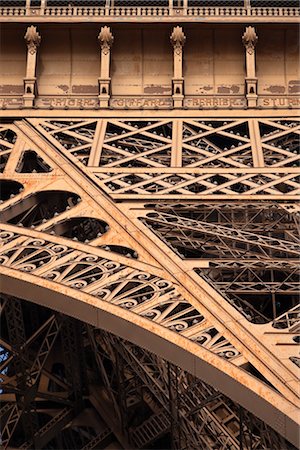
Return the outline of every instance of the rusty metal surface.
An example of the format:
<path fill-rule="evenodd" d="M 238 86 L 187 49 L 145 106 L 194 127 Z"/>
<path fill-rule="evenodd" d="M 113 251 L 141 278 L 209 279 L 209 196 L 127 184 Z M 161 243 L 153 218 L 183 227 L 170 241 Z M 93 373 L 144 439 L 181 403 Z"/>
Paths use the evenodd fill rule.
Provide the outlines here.
<path fill-rule="evenodd" d="M 225 7 L 216 1 L 206 8 L 192 1 L 134 7 L 122 4 L 60 6 L 26 1 L 24 9 L 12 4 L 0 7 L 1 30 L 5 38 L 1 57 L 4 69 L 1 75 L 0 176 L 0 243 L 2 336 L 1 353 L 3 448 L 150 448 L 291 449 L 298 443 L 299 393 L 299 271 L 299 185 L 298 52 L 295 22 L 299 11 L 293 4 L 261 6 L 258 1 L 246 0 L 243 4 Z M 15 21 L 41 24 L 28 26 L 10 23 Z M 83 24 L 92 19 L 102 25 Z M 67 19 L 75 24 L 59 25 Z M 209 22 L 199 28 L 196 21 Z M 163 22 L 176 22 L 174 28 Z"/>

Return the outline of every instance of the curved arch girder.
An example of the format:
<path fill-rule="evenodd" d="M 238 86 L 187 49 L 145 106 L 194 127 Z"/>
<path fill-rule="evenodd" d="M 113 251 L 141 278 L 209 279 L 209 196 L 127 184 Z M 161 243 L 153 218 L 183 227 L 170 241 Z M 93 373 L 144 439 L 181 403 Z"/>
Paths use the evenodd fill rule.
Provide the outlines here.
<path fill-rule="evenodd" d="M 31 237 L 19 233 L 17 228 L 6 226 L 2 234 L 4 243 L 0 257 L 2 292 L 38 303 L 111 332 L 153 352 L 174 363 L 212 385 L 248 409 L 278 431 L 283 436 L 291 442 L 297 442 L 296 407 L 275 391 L 234 364 L 234 359 L 239 357 L 239 352 L 205 317 L 182 297 L 173 282 L 165 278 L 161 270 L 120 256 L 109 259 L 108 252 L 90 247 L 88 253 L 82 251 L 82 246 L 71 244 L 64 240 L 33 232 Z M 181 332 L 188 327 L 195 330 L 187 338 Z"/>

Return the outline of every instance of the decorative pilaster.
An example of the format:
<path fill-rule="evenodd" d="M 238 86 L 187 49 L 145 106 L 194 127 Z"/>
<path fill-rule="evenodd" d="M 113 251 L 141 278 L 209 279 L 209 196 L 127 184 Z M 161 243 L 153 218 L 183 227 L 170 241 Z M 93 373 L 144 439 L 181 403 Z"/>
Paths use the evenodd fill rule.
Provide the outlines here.
<path fill-rule="evenodd" d="M 44 15 L 44 12 L 47 5 L 47 0 L 41 0 L 40 9 L 40 14 L 43 15 Z"/>
<path fill-rule="evenodd" d="M 31 5 L 31 0 L 26 0 L 26 14 L 29 14 Z"/>
<path fill-rule="evenodd" d="M 255 60 L 255 48 L 258 38 L 254 27 L 247 27 L 242 37 L 242 40 L 245 47 L 246 53 L 246 76 L 245 80 L 246 84 L 246 95 L 248 107 L 256 107 L 258 98 L 257 91 L 257 82 Z"/>
<path fill-rule="evenodd" d="M 182 70 L 183 62 L 183 48 L 186 38 L 181 27 L 177 26 L 178 27 L 174 27 L 173 31 L 170 37 L 171 43 L 173 45 L 174 67 L 172 83 L 173 105 L 175 108 L 179 108 L 183 106 L 183 100 L 184 96 L 183 91 L 184 91 L 184 87 L 183 68 Z"/>
<path fill-rule="evenodd" d="M 41 41 L 41 38 L 35 26 L 28 27 L 24 38 L 26 42 L 27 46 L 27 59 L 26 76 L 24 79 L 24 93 L 23 98 L 25 107 L 32 107 L 36 93 L 36 73 L 37 51 L 38 47 Z"/>
<path fill-rule="evenodd" d="M 99 106 L 102 108 L 106 108 L 109 106 L 111 77 L 110 76 L 110 53 L 114 38 L 111 32 L 110 27 L 106 26 L 102 27 L 98 37 L 101 49 L 100 78 L 98 79 L 99 87 Z"/>

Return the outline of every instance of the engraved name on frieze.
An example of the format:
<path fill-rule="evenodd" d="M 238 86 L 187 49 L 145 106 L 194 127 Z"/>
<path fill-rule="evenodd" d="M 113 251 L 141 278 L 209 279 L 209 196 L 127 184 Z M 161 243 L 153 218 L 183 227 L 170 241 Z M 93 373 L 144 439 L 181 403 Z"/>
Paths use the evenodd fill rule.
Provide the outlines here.
<path fill-rule="evenodd" d="M 300 107 L 300 97 L 298 96 L 284 96 L 280 97 L 274 96 L 259 96 L 258 99 L 258 106 L 260 106 L 266 108 L 271 107 L 269 108 L 278 107 L 285 107 L 296 108 Z"/>
<path fill-rule="evenodd" d="M 74 109 L 81 108 L 88 109 L 97 107 L 99 103 L 98 98 L 94 97 L 95 98 L 77 97 L 39 97 L 36 102 L 36 106 L 40 107 L 63 108 L 76 108 Z"/>
<path fill-rule="evenodd" d="M 114 108 L 167 108 L 171 108 L 173 103 L 171 97 L 165 98 L 161 98 L 157 97 L 153 98 L 137 97 L 122 97 L 118 98 L 112 98 L 110 102 L 110 106 Z"/>
<path fill-rule="evenodd" d="M 191 108 L 191 109 L 204 107 L 208 108 L 219 107 L 242 107 L 246 106 L 246 100 L 244 96 L 237 97 L 229 96 L 225 97 L 217 96 L 206 96 L 204 97 L 200 96 L 198 97 L 186 97 L 184 100 L 184 107 Z"/>
<path fill-rule="evenodd" d="M 192 96 L 184 98 L 184 108 L 192 109 L 205 108 L 244 108 L 246 105 L 246 99 L 242 96 L 237 97 L 231 96 Z M 35 99 L 35 106 L 39 108 L 54 108 L 93 109 L 99 107 L 99 101 L 97 97 L 65 97 L 41 96 Z M 116 97 L 111 99 L 110 104 L 110 108 L 121 109 L 123 108 L 128 109 L 149 108 L 168 109 L 173 108 L 171 97 L 152 97 Z M 263 108 L 300 108 L 300 98 L 297 96 L 258 96 L 258 107 Z M 2 96 L 0 99 L 0 108 L 16 109 L 24 106 L 23 97 Z"/>

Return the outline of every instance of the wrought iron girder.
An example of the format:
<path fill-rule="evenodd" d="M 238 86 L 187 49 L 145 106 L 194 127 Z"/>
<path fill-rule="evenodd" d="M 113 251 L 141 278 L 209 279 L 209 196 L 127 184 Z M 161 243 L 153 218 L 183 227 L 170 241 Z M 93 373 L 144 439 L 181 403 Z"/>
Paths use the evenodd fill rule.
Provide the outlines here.
<path fill-rule="evenodd" d="M 32 362 L 28 359 L 26 359 L 26 365 L 21 373 L 21 379 L 19 379 L 20 375 L 17 366 L 16 369 L 16 385 L 17 389 L 16 393 L 17 397 L 21 396 L 15 405 L 15 412 L 10 414 L 3 428 L 3 445 L 5 449 L 9 443 L 11 437 L 18 424 L 19 421 L 22 417 L 23 426 L 28 428 L 27 433 L 33 425 L 32 413 L 36 416 L 36 412 L 30 410 L 32 409 L 31 404 L 37 394 L 39 377 L 53 345 L 57 337 L 60 328 L 58 324 L 56 316 L 53 316 L 52 321 L 47 323 L 48 327 L 46 330 L 46 334 L 39 347 L 34 361 Z M 22 361 L 24 357 L 23 355 L 25 341 L 19 343 L 18 354 L 13 361 Z M 18 304 L 19 308 L 19 319 L 22 314 L 21 302 L 17 299 L 11 299 L 12 304 Z M 6 313 L 9 318 L 9 313 L 7 309 Z M 24 332 L 22 338 L 26 339 Z M 30 434 L 34 434 L 32 430 Z"/>
<path fill-rule="evenodd" d="M 244 269 L 277 270 L 282 270 L 288 273 L 298 273 L 298 259 L 292 259 L 288 258 L 282 259 L 264 259 L 266 260 L 260 259 L 230 259 L 226 258 L 222 259 L 214 258 L 212 259 L 208 259 L 211 268 L 221 269 L 240 270 Z M 197 263 L 195 260 L 195 268 Z"/>
<path fill-rule="evenodd" d="M 81 129 L 86 120 L 64 120 L 61 126 L 55 127 L 55 120 L 46 120 L 30 119 L 35 128 L 48 139 L 66 155 L 76 156 L 78 162 L 89 166 L 86 171 L 95 181 L 94 173 L 98 179 L 99 185 L 116 198 L 141 198 L 150 194 L 162 197 L 183 198 L 183 196 L 198 197 L 205 195 L 220 198 L 230 195 L 238 197 L 245 195 L 264 198 L 290 195 L 295 199 L 299 189 L 299 185 L 294 167 L 299 158 L 289 146 L 288 140 L 279 143 L 282 134 L 294 136 L 298 126 L 291 127 L 277 124 L 276 120 L 270 121 L 252 119 L 230 120 L 215 120 L 214 124 L 196 119 L 183 118 L 164 120 L 157 118 L 150 123 L 145 119 L 135 120 L 135 126 L 128 126 L 129 121 L 114 118 L 98 119 L 97 129 L 101 129 L 101 133 L 94 132 L 94 143 L 88 144 L 84 156 L 80 152 L 80 147 L 76 142 L 80 136 L 85 141 L 85 134 Z M 271 124 L 273 128 L 278 128 L 277 135 L 270 137 L 264 135 L 264 129 Z M 70 141 L 68 145 L 58 133 L 59 129 L 65 130 Z M 257 158 L 259 152 L 259 167 L 253 163 Z M 228 141 L 230 149 L 226 147 L 222 140 Z M 173 128 L 172 137 L 169 131 Z"/>
<path fill-rule="evenodd" d="M 81 290 L 84 292 L 90 293 L 94 295 L 97 292 L 92 290 L 93 284 L 92 286 L 93 280 L 91 283 L 90 281 L 92 278 L 92 274 L 90 277 L 88 274 L 87 278 L 84 278 L 84 282 L 88 280 L 88 287 L 86 288 L 82 288 L 75 285 L 74 280 L 72 280 L 72 284 L 73 284 L 72 288 L 75 290 L 76 289 Z M 64 271 L 64 269 L 60 269 L 61 271 L 59 275 L 58 276 L 58 282 L 64 285 L 64 281 L 67 286 L 71 286 L 71 280 L 67 279 L 68 277 Z M 138 230 L 134 229 L 133 222 L 127 221 L 124 219 L 125 220 L 124 224 L 125 228 L 130 230 L 133 234 Z M 42 276 L 47 272 L 47 264 L 45 264 L 45 267 L 39 267 L 36 272 L 34 271 L 37 275 Z M 155 246 L 150 247 L 150 251 L 155 250 L 156 264 L 160 264 L 162 262 L 160 259 L 159 253 L 155 247 Z M 255 232 L 259 234 L 260 230 L 259 226 L 253 225 L 253 227 L 252 231 L 255 230 Z M 108 206 L 112 208 L 110 212 L 112 216 L 114 212 L 117 212 L 117 208 L 113 209 L 112 205 L 108 205 L 104 203 L 108 208 Z M 56 152 L 49 149 L 45 150 L 45 152 L 49 154 L 48 155 L 52 154 L 53 157 L 55 153 Z M 144 246 L 150 242 L 146 240 L 144 240 L 145 235 L 142 235 L 142 237 L 141 241 L 146 241 L 142 243 Z M 78 172 L 78 180 L 76 178 L 76 184 L 77 182 L 78 181 L 78 187 L 82 181 L 80 177 L 80 174 Z M 64 160 L 65 167 L 69 166 L 68 167 L 69 170 L 70 168 L 70 173 L 72 172 L 71 167 L 71 165 L 69 165 L 65 162 L 67 160 Z M 177 270 L 179 274 L 179 268 L 174 268 L 177 269 L 172 271 L 175 273 L 175 277 L 178 281 L 176 270 Z M 277 239 L 273 240 L 273 246 L 272 248 L 276 247 Z M 59 172 L 60 169 L 56 167 L 55 169 L 58 173 L 62 174 L 64 172 Z M 56 265 L 57 264 L 52 264 L 51 269 L 54 270 Z M 86 246 L 86 250 L 90 250 L 92 246 Z M 168 257 L 166 260 L 168 265 L 168 263 L 172 258 L 168 259 Z M 249 244 L 249 248 L 251 245 L 251 239 L 249 239 L 250 241 L 247 245 Z M 116 277 L 113 279 L 114 283 L 116 279 L 118 275 L 116 273 Z M 220 226 L 226 228 L 228 228 L 227 227 L 221 224 Z M 113 301 L 115 297 L 113 296 L 111 297 L 112 301 Z M 183 304 L 183 302 L 180 302 L 180 308 Z M 282 225 L 276 229 L 280 230 Z M 34 135 L 34 130 L 32 130 L 32 135 Z M 122 303 L 122 307 L 126 307 L 124 302 L 124 306 Z M 171 263 L 170 268 L 172 265 L 172 270 L 174 267 Z M 85 172 L 85 175 L 88 175 L 88 172 Z M 73 177 L 73 182 L 75 182 L 75 178 Z M 141 309 L 142 312 L 142 310 L 145 305 L 143 305 Z M 64 154 L 67 153 L 65 152 L 67 151 L 63 150 Z M 215 131 L 211 131 L 212 135 Z M 84 250 L 80 247 L 80 251 Z M 229 319 L 227 316 L 227 321 L 228 323 Z M 97 196 L 98 195 L 100 195 L 98 190 Z M 57 156 L 59 159 L 59 156 L 57 152 Z M 291 241 L 293 237 L 291 234 Z M 39 257 L 35 260 L 38 261 Z M 20 175 L 16 175 L 17 178 Z M 139 236 L 141 236 L 141 233 L 139 233 Z M 174 308 L 175 306 L 175 300 L 174 302 Z M 157 307 L 157 304 L 153 305 Z M 96 195 L 96 190 L 95 192 L 95 197 Z M 110 221 L 110 227 L 111 225 L 112 221 L 111 223 Z M 72 177 L 74 175 L 75 174 L 73 173 Z M 75 251 L 75 248 L 72 249 Z M 83 149 L 81 148 L 81 150 L 85 150 Z M 80 165 L 77 167 L 81 167 Z M 87 187 L 87 191 L 89 190 Z M 99 283 L 100 287 L 101 283 Z M 85 132 L 82 133 L 85 134 Z M 38 141 L 39 140 L 35 141 L 38 142 Z M 79 147 L 81 147 L 80 144 Z M 46 179 L 49 180 L 49 179 L 50 178 Z M 91 201 L 91 199 L 88 200 Z M 38 235 L 34 236 L 37 237 L 37 236 Z M 285 240 L 288 241 L 288 239 Z M 89 251 L 86 252 L 89 253 Z M 83 273 L 80 274 L 83 275 Z M 70 285 L 69 282 L 69 280 L 70 281 Z M 23 130 L 24 132 L 24 127 Z M 47 147 L 46 145 L 45 148 Z M 88 184 L 87 182 L 86 185 Z M 123 234 L 122 237 L 123 239 Z M 224 240 L 225 242 L 225 237 Z M 162 306 L 164 305 L 159 305 Z"/>
<path fill-rule="evenodd" d="M 228 344 L 228 350 L 230 346 L 230 350 L 231 356 L 232 358 L 232 351 L 231 353 L 232 347 L 233 346 L 229 344 L 231 343 L 225 343 L 228 342 L 225 340 L 223 344 L 222 342 L 222 349 L 218 344 L 216 347 L 212 346 L 211 348 L 218 353 L 219 352 L 224 353 L 224 346 L 225 344 L 225 348 Z M 47 274 L 47 265 L 43 266 L 42 273 L 39 268 L 40 273 Z M 193 336 L 192 338 L 193 340 L 198 337 L 197 336 Z M 76 243 L 76 247 L 81 247 L 81 245 L 77 244 Z M 7 244 L 12 247 L 13 243 L 12 243 Z M 136 264 L 133 260 L 130 264 Z M 63 246 L 65 250 L 63 251 L 67 250 L 65 248 L 65 246 Z M 28 276 L 26 273 L 26 277 Z M 47 284 L 48 286 L 48 282 L 47 280 Z M 57 240 L 57 239 L 58 238 L 54 239 Z M 91 289 L 88 290 L 91 291 Z M 208 348 L 210 348 L 209 345 Z M 236 353 L 233 354 L 236 355 Z M 221 340 L 221 335 L 220 338 Z M 33 234 L 35 234 L 34 232 Z M 74 245 L 73 243 L 72 245 Z M 61 246 L 60 248 L 62 248 Z M 79 259 L 80 261 L 80 258 Z M 93 260 L 94 262 L 94 259 Z M 200 341 L 199 342 L 200 344 Z"/>
<path fill-rule="evenodd" d="M 61 329 L 61 336 L 64 360 L 65 362 L 66 378 L 72 387 L 73 395 L 76 406 L 80 411 L 83 398 L 83 392 L 85 388 L 85 384 L 84 380 L 85 376 L 84 360 L 80 361 L 78 357 L 83 352 L 82 333 L 82 323 L 67 318 L 63 323 Z"/>
<path fill-rule="evenodd" d="M 31 449 L 34 444 L 34 448 L 42 448 L 55 437 L 56 434 L 74 418 L 74 412 L 73 408 L 65 408 L 56 415 L 45 425 L 38 430 L 34 435 L 32 441 L 26 442 L 19 448 L 26 449 Z"/>
<path fill-rule="evenodd" d="M 258 293 L 258 292 L 262 294 L 267 293 L 274 293 L 290 294 L 298 295 L 300 286 L 299 282 L 295 283 L 286 281 L 279 283 L 271 282 L 265 285 L 263 283 L 255 282 L 243 282 L 233 281 L 228 283 L 224 282 L 215 282 L 214 284 L 217 289 L 223 290 L 228 293 L 234 293 L 238 294 L 243 293 L 247 294 Z"/>
<path fill-rule="evenodd" d="M 192 220 L 193 219 L 185 219 L 181 217 L 175 217 L 166 213 L 157 213 L 149 213 L 146 221 L 153 223 L 162 224 L 163 226 L 168 227 L 174 231 L 174 228 L 180 230 L 195 232 L 199 232 L 210 235 L 243 243 L 257 246 L 261 249 L 269 249 L 295 255 L 299 254 L 300 247 L 294 243 L 286 240 L 272 238 L 267 236 L 263 236 L 258 234 L 231 228 L 220 225 Z M 265 251 L 262 251 L 265 256 Z"/>
<path fill-rule="evenodd" d="M 57 315 L 53 315 L 52 320 L 48 324 L 48 328 L 46 334 L 38 351 L 34 362 L 33 362 L 30 374 L 31 376 L 31 384 L 35 384 L 37 381 L 40 375 L 46 361 L 61 329 L 62 323 Z"/>
<path fill-rule="evenodd" d="M 178 386 L 175 391 L 178 395 L 179 402 L 176 406 L 179 408 L 180 424 L 178 425 L 182 431 L 186 430 L 188 436 L 189 436 L 187 448 L 199 448 L 199 445 L 212 446 L 212 435 L 218 442 L 218 448 L 239 448 L 239 431 L 236 435 L 236 443 L 227 435 L 224 416 L 221 414 L 221 419 L 217 419 L 217 417 L 213 411 L 217 410 L 222 404 L 228 412 L 228 426 L 231 427 L 230 422 L 235 416 L 237 421 L 240 419 L 228 409 L 228 404 L 220 402 L 218 393 L 201 382 L 196 380 L 192 383 L 182 376 L 183 372 L 179 372 Z M 145 360 L 152 361 L 152 368 L 158 367 L 163 368 L 162 362 L 156 357 L 140 349 L 138 353 L 138 357 L 133 359 L 129 355 L 133 355 L 132 351 L 137 351 L 137 349 L 128 343 L 122 342 L 106 334 L 105 339 L 110 340 L 114 343 L 114 347 L 119 350 L 128 361 L 132 370 L 136 371 L 138 367 L 139 362 Z M 254 449 L 261 448 L 260 434 L 255 433 L 247 428 L 246 424 L 243 424 L 243 434 L 247 436 L 247 440 L 244 440 L 244 448 Z M 188 420 L 191 409 L 200 409 L 204 408 L 203 414 L 198 417 L 200 421 L 197 425 Z M 168 389 L 165 389 L 165 396 L 157 393 L 158 401 L 164 400 L 164 406 L 168 412 L 169 405 L 169 398 Z M 138 368 L 137 375 L 143 377 L 147 376 L 148 380 L 147 386 L 151 389 L 149 374 L 144 363 L 141 363 L 142 374 Z M 164 377 L 159 379 L 159 384 L 167 386 L 168 380 L 166 368 L 164 371 Z M 193 435 L 198 437 L 199 441 L 191 441 Z M 218 432 L 218 420 L 221 427 Z M 248 439 L 251 434 L 251 446 Z M 208 433 L 212 433 L 208 441 Z M 200 425 L 203 431 L 198 430 Z M 201 398 L 204 400 L 199 404 Z M 205 432 L 204 427 L 208 427 Z M 177 448 L 186 448 L 182 446 Z M 275 439 L 275 435 L 274 437 L 269 439 Z M 282 449 L 284 445 L 282 441 Z M 152 384 L 155 379 L 153 378 Z"/>
<path fill-rule="evenodd" d="M 154 371 L 149 372 L 145 370 L 145 365 L 140 363 L 140 355 L 145 355 L 149 360 L 149 355 L 142 350 L 139 350 L 139 358 L 133 358 L 132 360 L 133 355 L 130 351 L 127 344 L 126 353 L 124 353 L 124 344 L 121 346 L 117 346 L 118 351 L 122 351 L 122 356 L 126 358 L 130 357 L 128 361 L 133 370 L 137 370 L 137 364 L 139 364 L 140 369 L 137 371 L 138 375 L 144 377 L 142 378 L 148 380 L 147 385 L 151 391 L 156 397 L 159 402 L 163 401 L 162 405 L 166 411 L 170 411 L 169 398 L 168 386 L 167 381 L 160 377 L 158 379 L 154 378 L 156 372 Z M 190 407 L 190 405 L 186 403 L 186 407 L 183 411 L 179 410 L 180 417 L 184 420 Z M 151 363 L 154 368 L 160 364 L 159 360 L 155 361 L 155 360 Z M 191 422 L 190 426 L 195 434 L 197 430 Z M 155 386 L 160 387 L 160 393 L 156 390 Z M 181 405 L 184 401 L 184 399 L 181 395 Z M 207 446 L 207 442 L 204 438 L 203 443 Z M 149 384 L 150 379 L 152 381 L 152 385 Z M 167 373 L 165 370 L 165 374 L 167 377 Z M 164 396 L 160 395 L 164 392 Z M 188 400 L 186 398 L 185 402 Z"/>
<path fill-rule="evenodd" d="M 108 444 L 110 443 L 109 441 L 111 440 L 112 432 L 110 429 L 106 429 L 100 433 L 81 449 L 82 450 L 102 449 L 105 449 Z"/>
<path fill-rule="evenodd" d="M 115 389 L 113 389 L 111 377 L 113 376 L 112 370 L 108 373 L 104 365 L 104 358 L 107 357 L 107 353 L 102 350 L 98 343 L 98 339 L 95 338 L 94 330 L 91 326 L 87 325 L 87 332 L 90 343 L 94 353 L 99 372 L 103 379 L 104 385 L 106 388 L 111 400 L 114 407 L 115 412 L 117 416 L 117 421 L 121 422 L 121 416 L 118 402 L 116 397 L 117 393 Z"/>

